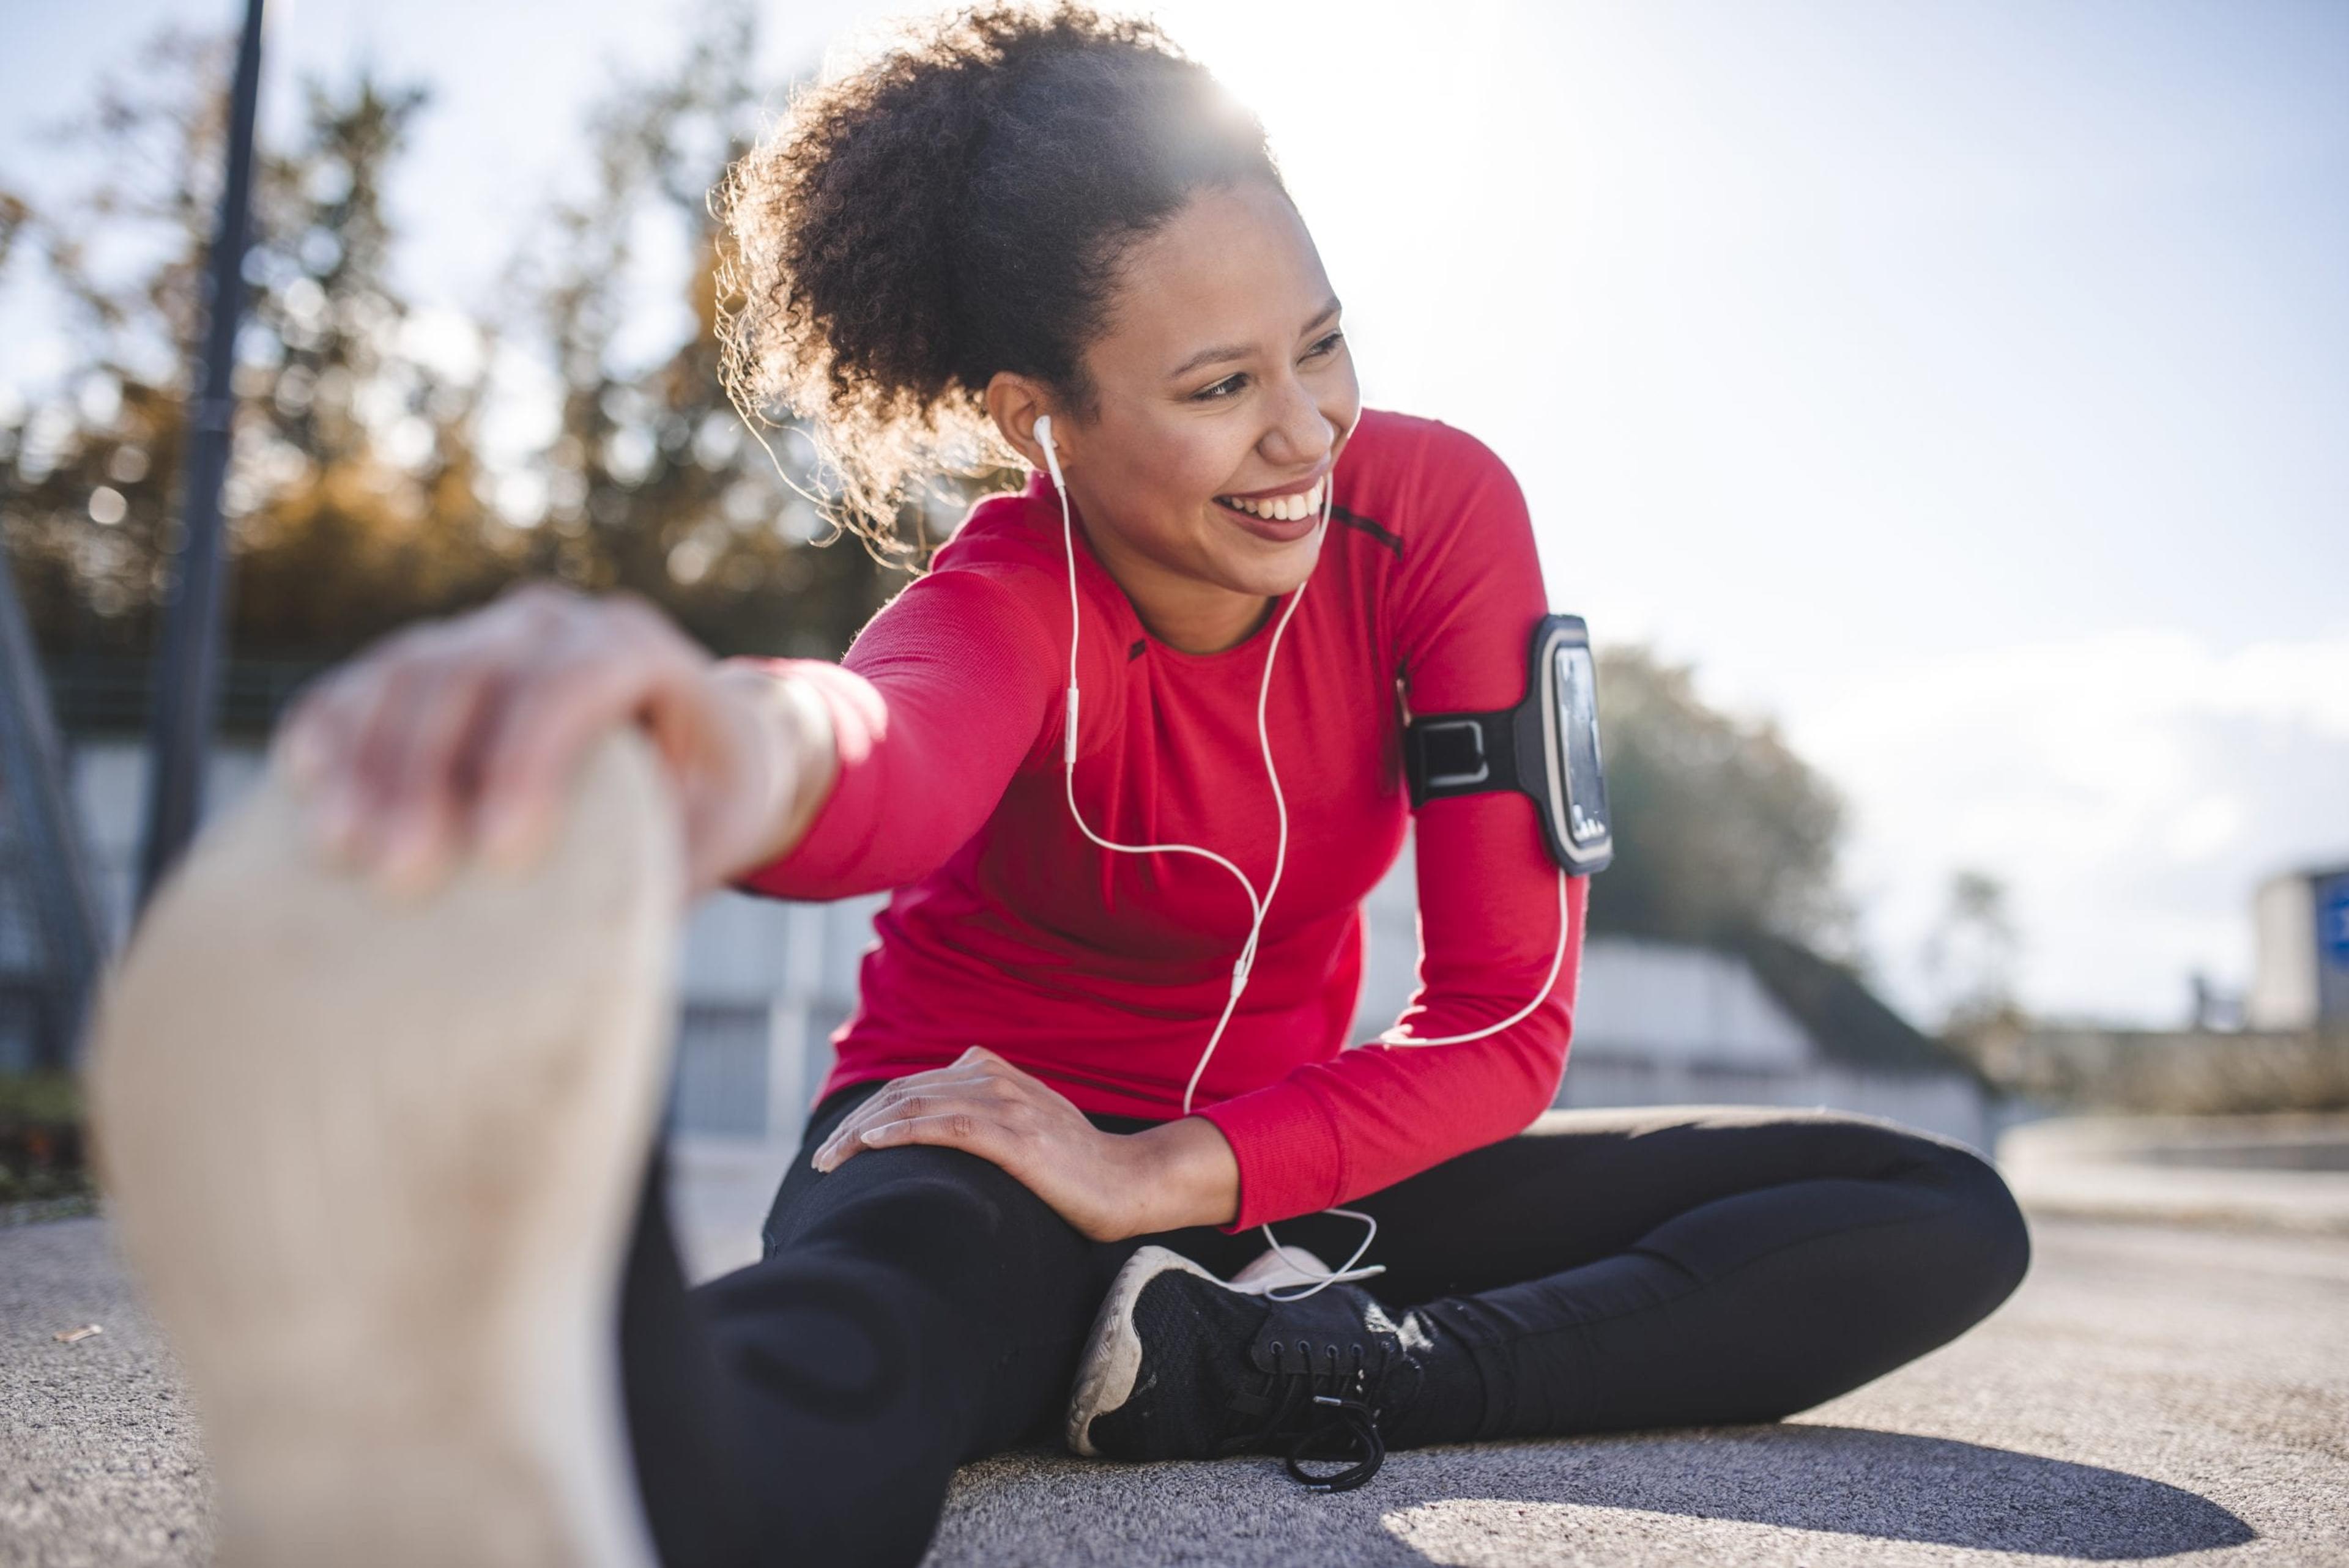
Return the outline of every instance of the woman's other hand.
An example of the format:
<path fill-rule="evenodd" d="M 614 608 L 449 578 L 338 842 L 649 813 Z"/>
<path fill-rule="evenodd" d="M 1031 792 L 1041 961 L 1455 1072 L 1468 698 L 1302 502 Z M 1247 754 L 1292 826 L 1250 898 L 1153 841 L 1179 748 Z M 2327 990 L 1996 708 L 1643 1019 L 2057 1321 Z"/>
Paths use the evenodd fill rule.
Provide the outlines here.
<path fill-rule="evenodd" d="M 619 724 L 640 725 L 662 757 L 682 815 L 690 892 L 709 891 L 781 853 L 803 833 L 837 771 L 828 718 L 814 696 L 754 666 L 720 665 L 651 606 L 629 597 L 595 598 L 540 583 L 523 588 L 477 612 L 399 633 L 330 675 L 303 698 L 278 732 L 274 748 L 324 848 L 357 871 L 398 887 L 428 887 L 467 854 L 510 865 L 526 864 L 552 835 L 571 775 L 598 735 Z"/>
<path fill-rule="evenodd" d="M 1199 1224 L 1227 1223 L 1237 1212 L 1238 1175 L 1236 1159 L 1221 1133 L 1201 1118 L 1186 1118 L 1133 1134 L 1103 1133 L 1056 1089 L 993 1053 L 974 1046 L 951 1065 L 895 1080 L 856 1108 L 812 1158 L 815 1168 L 827 1173 L 861 1152 L 915 1143 L 956 1148 L 990 1161 L 1016 1178 L 1088 1239 L 1105 1242 Z"/>

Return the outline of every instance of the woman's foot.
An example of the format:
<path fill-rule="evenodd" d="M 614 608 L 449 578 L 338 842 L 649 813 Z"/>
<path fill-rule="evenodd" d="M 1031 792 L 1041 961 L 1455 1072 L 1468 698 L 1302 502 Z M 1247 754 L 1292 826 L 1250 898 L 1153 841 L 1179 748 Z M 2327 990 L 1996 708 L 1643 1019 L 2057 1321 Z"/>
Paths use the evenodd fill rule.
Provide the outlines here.
<path fill-rule="evenodd" d="M 665 1087 L 670 955 L 683 887 L 676 816 L 647 745 L 622 732 L 590 753 L 554 845 L 526 872 L 468 867 L 429 896 L 391 896 L 320 865 L 276 781 L 205 837 L 150 911 L 103 1003 L 94 1038 L 90 1087 L 102 1168 L 118 1235 L 195 1388 L 218 1489 L 221 1561 L 249 1564 L 637 1568 L 650 1562 L 621 1416 L 615 1317 L 616 1279 Z"/>
<path fill-rule="evenodd" d="M 1465 1354 L 1419 1312 L 1392 1315 L 1360 1287 L 1335 1284 L 1300 1299 L 1284 1300 L 1234 1288 L 1169 1249 L 1143 1247 L 1121 1271 L 1100 1311 L 1080 1369 L 1067 1419 L 1067 1443 L 1078 1454 L 1124 1460 L 1197 1459 L 1246 1451 L 1282 1452 L 1298 1480 L 1319 1490 L 1342 1490 L 1367 1481 L 1399 1433 L 1473 1429 L 1478 1411 L 1459 1408 L 1479 1396 Z M 1349 1463 L 1339 1473 L 1308 1474 L 1297 1463 L 1318 1459 Z"/>

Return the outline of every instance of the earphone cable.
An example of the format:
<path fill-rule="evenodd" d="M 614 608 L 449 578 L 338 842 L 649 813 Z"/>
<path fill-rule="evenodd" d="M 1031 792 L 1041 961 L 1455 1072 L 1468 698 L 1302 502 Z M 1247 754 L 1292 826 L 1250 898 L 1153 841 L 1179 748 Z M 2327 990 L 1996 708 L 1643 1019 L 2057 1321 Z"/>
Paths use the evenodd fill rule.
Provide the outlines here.
<path fill-rule="evenodd" d="M 1270 679 L 1280 642 L 1308 585 L 1301 582 L 1281 612 L 1268 646 L 1256 714 L 1259 746 L 1276 805 L 1277 838 L 1274 870 L 1261 896 L 1238 866 L 1216 851 L 1187 844 L 1121 844 L 1098 834 L 1084 820 L 1074 795 L 1074 768 L 1079 748 L 1080 694 L 1078 681 L 1081 616 L 1071 506 L 1047 418 L 1040 418 L 1035 429 L 1061 509 L 1071 612 L 1069 673 L 1064 706 L 1063 790 L 1072 820 L 1089 841 L 1105 850 L 1125 854 L 1190 853 L 1221 866 L 1238 882 L 1250 908 L 1250 927 L 1233 966 L 1231 985 L 1215 1025 L 1185 1087 L 1181 1104 L 1183 1115 L 1192 1114 L 1195 1093 L 1250 978 L 1268 907 L 1285 872 L 1288 830 L 1284 793 L 1268 739 L 1268 707 Z M 1332 1207 L 1322 1212 L 1362 1222 L 1366 1233 L 1344 1264 L 1335 1270 L 1313 1269 L 1279 1242 L 1268 1222 L 1259 1226 L 1272 1250 L 1297 1273 L 1319 1278 L 1301 1290 L 1267 1292 L 1273 1300 L 1298 1301 L 1332 1285 L 1383 1274 L 1383 1264 L 1361 1265 L 1377 1233 L 1377 1221 L 1366 1212 Z M 1390 1046 L 1442 1046 L 1485 1037 L 1527 1017 L 1547 999 L 1560 973 L 1568 939 L 1566 872 L 1559 871 L 1559 939 L 1547 978 L 1533 1000 L 1507 1019 L 1472 1033 L 1430 1039 L 1411 1038 L 1400 1024 L 1381 1034 L 1377 1043 Z M 1326 532 L 1334 502 L 1334 473 L 1326 478 L 1317 536 Z"/>

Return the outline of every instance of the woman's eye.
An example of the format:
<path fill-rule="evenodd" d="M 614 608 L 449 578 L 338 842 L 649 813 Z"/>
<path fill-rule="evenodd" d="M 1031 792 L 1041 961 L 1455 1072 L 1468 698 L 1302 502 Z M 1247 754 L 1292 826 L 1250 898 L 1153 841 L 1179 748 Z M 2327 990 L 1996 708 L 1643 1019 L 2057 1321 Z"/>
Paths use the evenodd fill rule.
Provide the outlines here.
<path fill-rule="evenodd" d="M 1332 353 L 1344 340 L 1343 331 L 1334 331 L 1314 344 L 1308 351 L 1308 357 L 1321 357 Z"/>
<path fill-rule="evenodd" d="M 1245 387 L 1247 377 L 1243 372 L 1236 374 L 1192 394 L 1194 400 L 1216 400 L 1233 396 Z"/>

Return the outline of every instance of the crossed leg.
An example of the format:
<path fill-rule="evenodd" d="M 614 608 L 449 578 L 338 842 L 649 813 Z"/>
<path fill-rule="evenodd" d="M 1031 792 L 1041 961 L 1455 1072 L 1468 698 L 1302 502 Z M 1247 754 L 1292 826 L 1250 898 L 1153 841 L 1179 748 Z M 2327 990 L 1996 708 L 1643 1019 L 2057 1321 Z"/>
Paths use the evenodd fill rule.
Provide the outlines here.
<path fill-rule="evenodd" d="M 1820 1111 L 1672 1109 L 1548 1114 L 1525 1135 L 1464 1155 L 1356 1203 L 1379 1221 L 1377 1295 L 1431 1314 L 1465 1346 L 1480 1395 L 1459 1429 L 1420 1432 L 1413 1440 L 1450 1440 L 1776 1418 L 1847 1390 L 1953 1337 L 1997 1305 L 2021 1278 L 2029 1249 L 2019 1214 L 1993 1171 L 1964 1148 L 1881 1122 Z M 1202 1228 L 1105 1245 L 1087 1243 L 996 1166 L 959 1151 L 914 1147 L 864 1154 L 825 1177 L 797 1161 L 769 1216 L 766 1259 L 685 1296 L 670 1260 L 640 1254 L 629 1294 L 636 1346 L 647 1324 L 688 1321 L 700 1348 L 692 1380 L 630 1378 L 648 1511 L 670 1568 L 757 1563 L 914 1563 L 926 1546 L 955 1465 L 1053 1432 L 1091 1317 L 1118 1267 L 1145 1243 L 1169 1246 L 1227 1277 L 1261 1249 L 1261 1238 Z M 693 1521 L 712 1518 L 706 1462 L 665 1478 L 650 1455 L 687 1453 L 711 1430 L 733 1445 L 741 1532 L 727 1545 L 672 1540 Z M 1342 1257 L 1354 1222 L 1319 1215 L 1278 1226 L 1284 1242 Z M 812 1150 L 874 1085 L 833 1098 L 810 1127 Z M 664 1326 L 649 1364 L 672 1365 L 677 1336 Z M 699 1388 L 698 1408 L 674 1392 Z"/>

